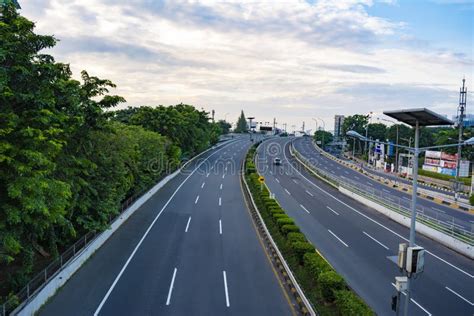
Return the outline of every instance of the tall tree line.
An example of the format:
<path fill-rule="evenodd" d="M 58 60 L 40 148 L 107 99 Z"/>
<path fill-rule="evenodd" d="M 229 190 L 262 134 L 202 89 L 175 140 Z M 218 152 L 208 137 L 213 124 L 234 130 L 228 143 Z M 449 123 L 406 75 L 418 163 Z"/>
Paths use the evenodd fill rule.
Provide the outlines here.
<path fill-rule="evenodd" d="M 25 284 L 31 276 L 39 259 L 56 257 L 61 250 L 87 231 L 105 229 L 111 217 L 117 214 L 120 204 L 128 197 L 149 187 L 169 171 L 177 168 L 181 159 L 196 154 L 217 141 L 220 131 L 218 125 L 210 122 L 208 114 L 189 105 L 163 106 L 111 111 L 113 107 L 125 101 L 122 97 L 110 94 L 109 90 L 116 87 L 111 81 L 91 76 L 84 70 L 81 74 L 81 81 L 73 80 L 69 65 L 56 62 L 53 57 L 40 51 L 55 46 L 55 37 L 34 34 L 34 23 L 19 15 L 11 4 L 2 9 L 0 20 L 0 248 L 0 294 L 10 290 L 15 291 Z"/>

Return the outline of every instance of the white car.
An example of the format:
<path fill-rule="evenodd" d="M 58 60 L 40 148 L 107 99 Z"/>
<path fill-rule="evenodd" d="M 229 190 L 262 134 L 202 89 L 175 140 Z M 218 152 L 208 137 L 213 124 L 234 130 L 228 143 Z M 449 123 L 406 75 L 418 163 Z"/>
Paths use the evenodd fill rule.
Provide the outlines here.
<path fill-rule="evenodd" d="M 281 165 L 281 159 L 277 157 L 275 157 L 273 163 L 274 161 L 274 165 Z"/>

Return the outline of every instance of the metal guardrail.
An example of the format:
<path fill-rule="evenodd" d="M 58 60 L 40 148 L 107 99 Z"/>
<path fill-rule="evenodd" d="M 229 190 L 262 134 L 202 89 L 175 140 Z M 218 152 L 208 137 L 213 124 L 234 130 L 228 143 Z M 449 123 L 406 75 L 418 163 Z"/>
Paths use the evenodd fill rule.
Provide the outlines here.
<path fill-rule="evenodd" d="M 361 195 L 398 213 L 405 216 L 410 217 L 411 211 L 411 201 L 395 197 L 391 194 L 384 192 L 357 182 L 352 181 L 348 178 L 341 178 L 334 175 L 321 169 L 316 167 L 312 161 L 304 157 L 294 148 L 292 143 L 290 143 L 290 152 L 303 161 L 307 167 L 336 186 L 341 186 L 357 194 Z M 448 215 L 436 213 L 436 218 L 426 214 L 426 208 L 420 205 L 417 208 L 417 221 L 474 247 L 474 225 Z M 471 226 L 471 231 L 465 228 Z"/>
<path fill-rule="evenodd" d="M 79 255 L 80 255 L 85 248 L 93 242 L 100 232 L 92 231 L 87 233 L 78 240 L 70 247 L 59 256 L 52 261 L 49 265 L 38 273 L 18 292 L 12 297 L 7 300 L 4 304 L 0 305 L 0 316 L 7 316 L 20 306 L 26 303 L 34 296 L 53 278 L 66 266 Z M 125 210 L 147 190 L 143 190 L 129 198 L 123 203 L 121 205 L 120 211 L 114 218 L 109 221 L 109 225 L 113 223 L 116 219 L 120 217 Z"/>
<path fill-rule="evenodd" d="M 102 232 L 92 231 L 87 233 L 78 240 L 69 248 L 56 258 L 45 268 L 38 273 L 18 292 L 12 297 L 6 300 L 0 307 L 0 316 L 6 316 L 13 312 L 19 307 L 25 304 L 34 296 L 71 261 L 81 254 L 83 250 L 95 240 L 95 238 Z M 152 188 L 157 183 L 154 183 L 150 188 L 146 188 L 135 194 L 130 197 L 121 204 L 119 213 L 115 217 L 111 217 L 108 223 L 110 225 L 114 223 L 122 214 L 132 204 L 146 192 Z M 225 142 L 222 142 L 217 145 L 213 146 L 190 159 L 186 161 L 182 161 L 181 169 L 185 168 L 192 160 L 198 157 L 206 152 L 223 144 Z M 171 169 L 170 171 L 162 175 L 158 182 L 173 172 Z M 231 141 L 231 139 L 226 140 L 227 141 Z"/>

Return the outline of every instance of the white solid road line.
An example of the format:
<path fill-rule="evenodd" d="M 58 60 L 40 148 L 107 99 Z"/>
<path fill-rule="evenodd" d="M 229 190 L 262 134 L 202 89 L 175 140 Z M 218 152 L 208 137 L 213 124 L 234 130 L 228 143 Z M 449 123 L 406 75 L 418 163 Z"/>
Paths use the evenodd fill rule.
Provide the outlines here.
<path fill-rule="evenodd" d="M 432 209 L 438 212 L 444 213 L 446 212 L 442 210 L 434 207 L 432 207 Z"/>
<path fill-rule="evenodd" d="M 224 286 L 225 292 L 226 306 L 229 307 L 230 307 L 229 295 L 227 283 L 226 271 L 224 269 L 223 274 Z"/>
<path fill-rule="evenodd" d="M 427 315 L 431 316 L 432 314 L 428 312 L 428 311 L 412 298 L 409 300 L 418 306 L 418 307 L 424 311 Z M 391 283 L 392 286 L 396 288 L 396 285 L 393 283 Z M 406 293 L 405 292 L 401 292 L 402 294 L 406 296 Z"/>
<path fill-rule="evenodd" d="M 377 240 L 373 237 L 364 231 L 363 230 L 363 234 L 364 234 L 371 239 L 387 250 L 389 250 L 389 248 L 379 241 Z"/>
<path fill-rule="evenodd" d="M 185 233 L 188 231 L 191 220 L 191 216 L 190 216 L 187 223 L 185 230 Z"/>
<path fill-rule="evenodd" d="M 474 306 L 474 303 L 469 301 L 469 300 L 465 298 L 458 293 L 446 286 L 445 288 L 449 291 L 451 292 L 466 302 L 472 306 Z"/>
<path fill-rule="evenodd" d="M 205 184 L 205 182 L 203 182 L 201 186 L 201 188 L 203 188 Z"/>
<path fill-rule="evenodd" d="M 195 200 L 195 203 L 196 205 L 199 199 L 199 195 L 198 195 Z"/>
<path fill-rule="evenodd" d="M 223 205 L 222 204 L 222 201 L 220 196 L 219 198 L 219 206 Z"/>
<path fill-rule="evenodd" d="M 313 197 L 314 195 L 312 193 L 307 190 L 305 192 L 309 195 Z"/>
<path fill-rule="evenodd" d="M 170 305 L 170 302 L 173 289 L 176 275 L 177 271 L 177 268 L 175 268 L 173 274 L 169 289 L 168 295 L 167 298 L 166 305 Z"/>
<path fill-rule="evenodd" d="M 337 215 L 341 215 L 340 214 L 328 206 L 327 207 L 328 209 Z"/>
<path fill-rule="evenodd" d="M 400 238 L 408 242 L 408 239 L 404 237 L 396 232 L 368 216 L 357 210 L 353 207 L 344 202 L 331 194 L 317 185 L 307 178 L 298 170 L 290 164 L 289 165 L 308 182 L 319 190 L 332 198 L 348 208 L 363 217 L 385 229 Z M 425 248 L 426 253 L 427 253 L 439 260 L 455 269 L 469 277 L 474 279 L 474 275 L 473 275 L 454 265 L 442 258 L 436 255 Z M 289 161 L 287 157 L 284 151 L 284 156 L 287 161 Z"/>
<path fill-rule="evenodd" d="M 291 193 L 286 189 L 284 189 L 288 195 L 291 195 Z"/>
<path fill-rule="evenodd" d="M 275 178 L 275 181 L 278 183 L 280 183 L 280 180 L 277 178 Z"/>
<path fill-rule="evenodd" d="M 410 300 L 421 309 L 428 315 L 430 316 L 433 315 L 429 312 L 422 306 L 412 298 Z"/>
<path fill-rule="evenodd" d="M 222 222 L 220 218 L 219 223 L 219 232 L 221 236 L 222 234 Z"/>
<path fill-rule="evenodd" d="M 329 233 L 330 233 L 340 242 L 344 245 L 344 246 L 349 247 L 346 243 L 335 234 L 330 230 L 328 228 Z"/>
<path fill-rule="evenodd" d="M 228 144 L 212 153 L 197 166 L 181 183 L 176 189 L 170 197 L 157 215 L 149 226 L 140 240 L 127 260 L 107 292 L 99 305 L 94 313 L 94 316 L 97 316 L 110 295 L 134 256 L 154 225 L 176 194 L 192 175 L 211 157 L 227 146 L 230 144 Z"/>
<path fill-rule="evenodd" d="M 300 204 L 300 207 L 309 214 L 310 213 L 304 206 Z"/>

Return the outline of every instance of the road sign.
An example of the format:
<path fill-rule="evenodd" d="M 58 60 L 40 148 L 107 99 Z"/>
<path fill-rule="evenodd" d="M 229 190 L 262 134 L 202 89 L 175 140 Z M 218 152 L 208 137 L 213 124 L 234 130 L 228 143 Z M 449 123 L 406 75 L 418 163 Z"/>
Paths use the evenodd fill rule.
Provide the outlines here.
<path fill-rule="evenodd" d="M 259 182 L 263 184 L 265 181 L 264 177 L 262 176 L 261 176 L 258 178 Z"/>

